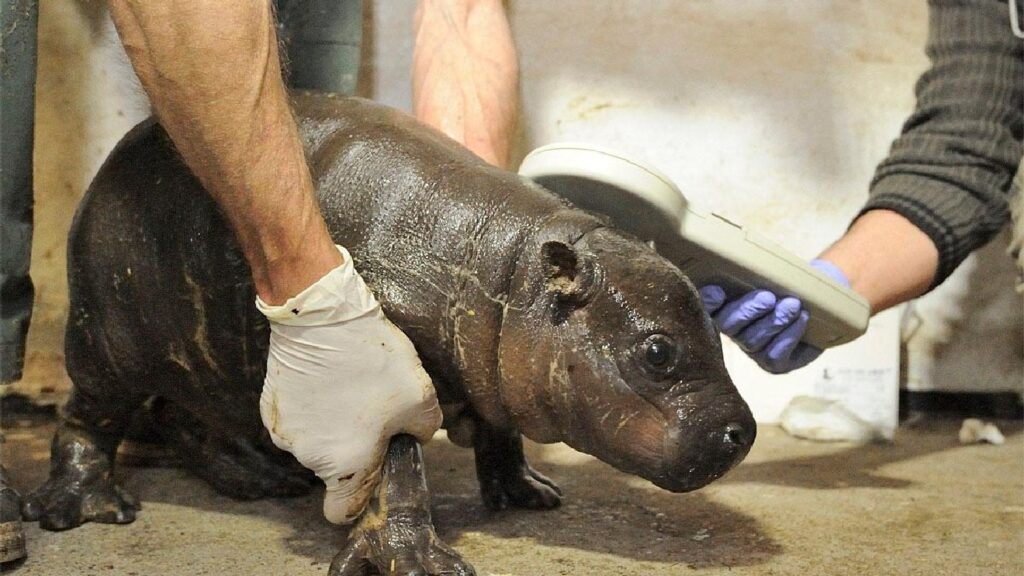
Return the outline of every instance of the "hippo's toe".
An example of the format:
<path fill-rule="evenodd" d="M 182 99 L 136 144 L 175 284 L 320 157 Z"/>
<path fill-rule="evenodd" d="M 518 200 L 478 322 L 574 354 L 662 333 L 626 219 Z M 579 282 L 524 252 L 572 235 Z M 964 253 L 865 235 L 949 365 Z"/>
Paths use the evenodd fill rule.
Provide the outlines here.
<path fill-rule="evenodd" d="M 487 508 L 497 511 L 511 507 L 531 509 L 550 509 L 558 507 L 561 503 L 562 491 L 555 483 L 530 467 L 527 463 L 518 469 L 504 473 L 499 470 L 494 475 L 486 475 L 484 471 L 479 471 L 482 498 Z"/>
<path fill-rule="evenodd" d="M 141 507 L 136 498 L 118 486 L 109 478 L 104 478 L 78 485 L 72 481 L 66 481 L 60 476 L 49 481 L 37 490 L 25 498 L 22 509 L 23 517 L 27 520 L 33 521 L 38 520 L 42 529 L 58 531 L 76 527 L 86 522 L 124 524 L 134 521 L 136 513 Z"/>
<path fill-rule="evenodd" d="M 328 576 L 368 576 L 372 574 L 396 574 L 426 576 L 475 576 L 475 570 L 452 549 L 437 537 L 432 525 L 396 518 L 389 518 L 383 526 L 367 527 L 375 521 L 364 522 L 351 533 L 347 546 L 336 555 L 331 564 Z"/>

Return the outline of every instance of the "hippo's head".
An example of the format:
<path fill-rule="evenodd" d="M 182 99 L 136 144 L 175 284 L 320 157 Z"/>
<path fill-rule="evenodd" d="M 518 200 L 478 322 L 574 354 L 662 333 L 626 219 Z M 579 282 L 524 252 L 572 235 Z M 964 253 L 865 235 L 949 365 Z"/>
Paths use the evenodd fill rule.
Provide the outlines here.
<path fill-rule="evenodd" d="M 678 492 L 697 489 L 722 476 L 745 457 L 757 432 L 750 410 L 733 385 L 724 365 L 719 339 L 695 288 L 680 270 L 639 241 L 609 228 L 598 227 L 571 242 L 557 239 L 558 234 L 544 234 L 527 244 L 518 262 L 511 297 L 500 337 L 501 399 L 522 433 L 538 442 L 563 441 L 622 470 L 640 476 L 665 489 Z"/>

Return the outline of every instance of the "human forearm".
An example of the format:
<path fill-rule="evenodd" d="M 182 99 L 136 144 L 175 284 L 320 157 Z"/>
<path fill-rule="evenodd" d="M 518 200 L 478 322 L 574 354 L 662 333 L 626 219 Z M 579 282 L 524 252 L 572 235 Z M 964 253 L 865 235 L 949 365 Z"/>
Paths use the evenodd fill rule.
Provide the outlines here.
<path fill-rule="evenodd" d="M 499 0 L 421 0 L 416 13 L 413 82 L 414 111 L 418 119 L 438 129 L 463 144 L 486 161 L 501 167 L 507 167 L 518 107 L 518 68 L 516 52 L 503 3 Z"/>
<path fill-rule="evenodd" d="M 441 416 L 429 376 L 424 371 L 411 341 L 385 318 L 380 305 L 356 271 L 346 251 L 335 248 L 321 216 L 282 78 L 269 1 L 220 2 L 128 0 L 110 0 L 112 15 L 128 53 L 161 122 L 184 159 L 226 214 L 250 265 L 257 294 L 256 305 L 271 323 L 267 367 L 261 399 L 261 415 L 272 440 L 325 481 L 324 514 L 332 522 L 348 522 L 359 514 L 375 485 L 389 436 L 410 432 L 425 442 L 440 425 Z M 375 418 L 359 422 L 368 413 Z"/>
<path fill-rule="evenodd" d="M 281 75 L 270 4 L 266 2 L 221 3 L 181 1 L 109 0 L 111 13 L 126 49 L 159 118 L 184 159 L 224 211 L 234 229 L 252 269 L 257 292 L 266 302 L 277 303 L 301 291 L 340 263 L 340 254 L 333 246 L 320 215 Z"/>
<path fill-rule="evenodd" d="M 986 0 L 965 3 L 955 0 L 933 0 L 929 2 L 930 26 L 926 50 L 932 65 L 916 84 L 917 104 L 887 156 L 880 164 L 871 183 L 870 198 L 864 211 L 884 209 L 900 213 L 930 237 L 939 251 L 939 266 L 931 287 L 940 283 L 974 250 L 987 242 L 1007 223 L 1011 181 L 1024 153 L 1024 43 L 1012 35 L 1008 22 L 1006 1 Z"/>
<path fill-rule="evenodd" d="M 928 236 L 899 213 L 887 210 L 872 210 L 859 217 L 844 236 L 819 257 L 837 265 L 850 281 L 851 288 L 867 299 L 873 314 L 926 293 L 932 283 L 938 268 L 938 250 Z"/>

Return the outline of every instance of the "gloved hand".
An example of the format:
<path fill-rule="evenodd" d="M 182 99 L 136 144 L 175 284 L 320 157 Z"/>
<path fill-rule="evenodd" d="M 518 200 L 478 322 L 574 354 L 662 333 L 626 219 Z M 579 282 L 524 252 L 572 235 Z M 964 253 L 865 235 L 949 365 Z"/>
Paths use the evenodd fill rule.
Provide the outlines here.
<path fill-rule="evenodd" d="M 769 290 L 754 290 L 727 303 L 724 290 L 718 285 L 707 285 L 700 289 L 705 309 L 711 316 L 721 332 L 731 337 L 757 364 L 770 373 L 777 374 L 785 373 L 807 365 L 819 356 L 822 350 L 801 342 L 809 320 L 809 313 L 802 309 L 800 300 L 793 297 L 779 298 Z M 823 260 L 813 260 L 810 264 L 844 286 L 849 287 L 849 280 L 834 264 Z"/>
<path fill-rule="evenodd" d="M 412 342 L 384 316 L 379 304 L 355 270 L 348 252 L 339 246 L 345 262 L 283 305 L 270 307 L 257 297 L 257 306 L 272 323 L 267 372 L 260 402 L 261 416 L 276 446 L 293 454 L 300 463 L 314 471 L 325 483 L 324 515 L 331 523 L 348 523 L 359 516 L 380 479 L 384 456 L 391 436 L 408 433 L 426 443 L 441 424 L 442 418 L 431 380 L 423 368 Z"/>

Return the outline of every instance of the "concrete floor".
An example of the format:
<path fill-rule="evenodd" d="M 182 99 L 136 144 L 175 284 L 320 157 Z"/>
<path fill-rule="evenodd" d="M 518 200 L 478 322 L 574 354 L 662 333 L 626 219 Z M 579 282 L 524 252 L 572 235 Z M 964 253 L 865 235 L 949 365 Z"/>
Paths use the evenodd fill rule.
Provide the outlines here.
<path fill-rule="evenodd" d="M 851 446 L 798 441 L 771 427 L 763 428 L 747 461 L 721 481 L 693 494 L 673 495 L 561 446 L 529 446 L 533 463 L 565 489 L 566 503 L 557 511 L 488 513 L 478 499 L 471 454 L 439 439 L 426 448 L 438 533 L 474 564 L 481 576 L 572 574 L 695 574 L 1008 575 L 1024 574 L 1024 438 L 1018 425 L 1003 426 L 1009 437 L 1006 446 L 959 446 L 956 436 L 958 421 L 923 422 L 901 431 L 894 445 Z M 89 525 L 63 533 L 49 533 L 28 524 L 29 560 L 14 569 L 19 576 L 62 574 L 90 575 L 299 574 L 323 575 L 345 534 L 321 519 L 319 496 L 241 503 L 220 496 L 178 468 L 122 468 L 126 485 L 145 505 L 137 521 L 129 526 Z M 8 422 L 3 458 L 19 488 L 35 486 L 46 474 L 52 419 L 15 418 Z"/>

